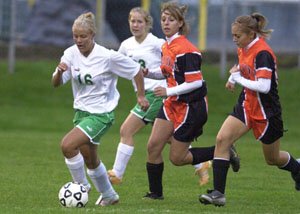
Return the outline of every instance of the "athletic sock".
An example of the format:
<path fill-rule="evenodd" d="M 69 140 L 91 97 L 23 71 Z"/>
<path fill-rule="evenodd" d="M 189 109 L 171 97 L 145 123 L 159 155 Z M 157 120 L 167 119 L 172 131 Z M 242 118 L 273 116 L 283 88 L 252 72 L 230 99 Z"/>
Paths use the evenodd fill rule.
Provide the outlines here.
<path fill-rule="evenodd" d="M 197 164 L 193 165 L 196 170 L 200 169 L 201 167 L 202 169 L 202 163 Z M 190 145 L 189 148 L 190 149 L 193 147 Z"/>
<path fill-rule="evenodd" d="M 146 166 L 148 175 L 149 187 L 150 192 L 152 192 L 158 195 L 158 196 L 162 196 L 163 195 L 162 178 L 164 167 L 164 162 L 163 162 L 159 164 L 155 164 L 149 163 L 147 162 Z"/>
<path fill-rule="evenodd" d="M 191 148 L 188 150 L 192 153 L 193 159 L 192 165 L 193 165 L 208 161 L 213 159 L 214 155 L 215 146 L 211 146 L 213 147 L 207 147 Z"/>
<path fill-rule="evenodd" d="M 123 175 L 127 166 L 128 162 L 132 155 L 135 147 L 127 145 L 120 142 L 118 146 L 117 152 L 115 160 L 113 167 L 113 171 L 117 177 L 122 178 Z"/>
<path fill-rule="evenodd" d="M 116 194 L 108 178 L 106 169 L 105 165 L 101 162 L 97 168 L 93 169 L 87 169 L 87 172 L 96 188 L 98 192 L 101 192 L 103 197 L 106 198 L 106 197 L 110 197 Z"/>
<path fill-rule="evenodd" d="M 86 176 L 84 165 L 84 161 L 83 157 L 80 152 L 77 155 L 72 158 L 65 158 L 65 162 L 72 176 L 74 182 L 77 182 L 85 185 L 89 183 Z"/>
<path fill-rule="evenodd" d="M 226 179 L 228 170 L 230 165 L 230 161 L 229 160 L 221 159 L 214 159 L 213 162 L 213 173 L 214 185 L 214 189 L 224 194 L 225 193 Z"/>
<path fill-rule="evenodd" d="M 277 167 L 280 169 L 284 170 L 289 171 L 293 174 L 295 175 L 296 174 L 300 171 L 300 165 L 298 161 L 296 161 L 288 152 L 289 158 L 289 159 L 285 165 L 281 167 Z"/>
<path fill-rule="evenodd" d="M 203 168 L 202 167 L 202 163 L 197 164 L 193 165 L 196 170 Z"/>

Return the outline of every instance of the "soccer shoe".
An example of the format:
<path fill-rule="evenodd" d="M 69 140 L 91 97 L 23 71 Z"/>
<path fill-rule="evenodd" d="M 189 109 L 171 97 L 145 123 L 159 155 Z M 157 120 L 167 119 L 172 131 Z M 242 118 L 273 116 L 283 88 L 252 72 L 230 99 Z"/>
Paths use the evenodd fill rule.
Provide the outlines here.
<path fill-rule="evenodd" d="M 226 202 L 226 200 L 225 195 L 220 192 L 216 190 L 207 190 L 207 194 L 203 194 L 199 195 L 199 201 L 203 204 L 207 205 L 208 204 L 212 204 L 216 206 L 224 206 Z"/>
<path fill-rule="evenodd" d="M 212 163 L 211 165 L 211 161 L 207 161 L 207 162 L 202 163 L 202 167 L 200 169 L 196 169 L 195 171 L 195 175 L 198 175 L 199 179 L 200 186 L 207 184 L 209 181 L 209 168 L 210 170 Z"/>
<path fill-rule="evenodd" d="M 88 193 L 91 191 L 91 184 L 89 183 L 85 184 L 82 184 L 85 188 Z"/>
<path fill-rule="evenodd" d="M 240 158 L 233 144 L 230 149 L 230 162 L 232 169 L 234 172 L 238 172 L 240 168 Z"/>
<path fill-rule="evenodd" d="M 122 182 L 122 178 L 117 177 L 113 171 L 112 170 L 108 170 L 107 174 L 108 174 L 109 179 L 112 185 L 113 184 L 120 184 Z"/>
<path fill-rule="evenodd" d="M 96 202 L 95 205 L 104 206 L 117 204 L 119 201 L 119 196 L 120 195 L 116 194 L 110 197 L 104 198 L 103 199 L 102 193 Z"/>
<path fill-rule="evenodd" d="M 144 195 L 142 199 L 148 200 L 146 199 L 159 200 L 163 200 L 164 198 L 164 196 L 163 195 L 159 196 L 155 193 L 151 192 L 147 192 L 145 196 Z"/>

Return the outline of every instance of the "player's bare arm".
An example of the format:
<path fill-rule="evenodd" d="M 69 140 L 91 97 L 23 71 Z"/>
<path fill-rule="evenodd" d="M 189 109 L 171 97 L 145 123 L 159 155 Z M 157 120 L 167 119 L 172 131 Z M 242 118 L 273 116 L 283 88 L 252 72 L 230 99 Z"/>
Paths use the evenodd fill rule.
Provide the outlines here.
<path fill-rule="evenodd" d="M 64 73 L 67 69 L 68 71 L 68 67 L 66 63 L 62 62 L 61 61 L 57 67 L 57 72 L 53 75 L 52 80 L 53 87 L 55 87 L 55 88 L 61 85 L 62 83 L 62 77 L 63 71 Z"/>
<path fill-rule="evenodd" d="M 145 97 L 144 83 L 144 79 L 142 71 L 142 67 L 139 72 L 138 72 L 134 78 L 135 84 L 136 82 L 137 90 L 137 99 L 138 103 L 141 107 L 143 111 L 146 111 L 149 107 L 149 103 L 147 99 Z"/>

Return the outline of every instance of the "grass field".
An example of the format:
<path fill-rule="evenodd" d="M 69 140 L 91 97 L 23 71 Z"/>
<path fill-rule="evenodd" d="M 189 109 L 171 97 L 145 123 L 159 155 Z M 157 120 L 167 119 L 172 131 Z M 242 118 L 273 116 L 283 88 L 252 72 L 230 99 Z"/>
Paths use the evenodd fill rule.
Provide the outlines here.
<path fill-rule="evenodd" d="M 261 150 L 260 142 L 255 141 L 251 132 L 237 142 L 236 147 L 241 157 L 241 170 L 237 173 L 229 172 L 226 192 L 227 202 L 225 207 L 204 206 L 198 202 L 198 195 L 212 188 L 212 180 L 208 186 L 200 187 L 192 166 L 176 167 L 171 165 L 168 159 L 168 145 L 165 149 L 165 168 L 163 180 L 165 200 L 161 201 L 145 201 L 140 199 L 148 189 L 146 170 L 146 145 L 151 127 L 147 127 L 135 137 L 136 146 L 134 154 L 131 159 L 121 185 L 114 187 L 120 196 L 120 204 L 104 208 L 93 205 L 99 195 L 93 188 L 88 205 L 82 209 L 70 209 L 62 208 L 58 202 L 58 192 L 61 186 L 71 179 L 60 150 L 60 142 L 63 137 L 72 127 L 73 112 L 72 107 L 72 92 L 69 84 L 54 90 L 51 85 L 51 77 L 57 62 L 39 61 L 37 62 L 17 62 L 15 74 L 8 74 L 7 62 L 0 62 L 0 146 L 0 194 L 0 214 L 34 214 L 87 213 L 200 213 L 208 214 L 215 213 L 300 213 L 299 206 L 300 192 L 296 192 L 290 174 L 275 167 L 270 167 L 265 164 Z M 283 116 L 285 127 L 288 131 L 283 138 L 281 148 L 290 152 L 296 158 L 300 157 L 300 113 L 299 109 L 300 103 L 299 97 L 300 91 L 300 72 L 295 70 L 279 70 L 279 92 L 283 109 Z M 215 137 L 222 123 L 236 102 L 240 89 L 232 94 L 224 90 L 225 80 L 219 79 L 218 67 L 204 66 L 203 73 L 208 85 L 209 113 L 209 119 L 205 126 L 204 133 L 192 146 L 208 146 L 215 143 Z M 121 94 L 120 102 L 115 112 L 116 120 L 111 130 L 105 135 L 99 148 L 99 155 L 108 169 L 112 167 L 119 139 L 119 127 L 131 108 L 135 103 L 135 98 L 130 81 L 120 80 L 119 87 Z"/>

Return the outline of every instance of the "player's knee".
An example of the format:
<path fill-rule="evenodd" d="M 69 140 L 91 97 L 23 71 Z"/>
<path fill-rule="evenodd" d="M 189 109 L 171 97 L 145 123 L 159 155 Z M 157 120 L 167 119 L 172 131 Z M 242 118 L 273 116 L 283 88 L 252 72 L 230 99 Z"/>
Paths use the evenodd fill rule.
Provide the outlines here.
<path fill-rule="evenodd" d="M 222 142 L 223 142 L 225 137 L 221 134 L 218 134 L 216 138 L 216 143 L 218 144 L 222 144 Z"/>
<path fill-rule="evenodd" d="M 149 141 L 147 145 L 148 158 L 149 158 L 154 160 L 160 157 L 161 155 L 161 150 L 157 143 L 155 142 L 153 142 Z"/>
<path fill-rule="evenodd" d="M 120 129 L 120 134 L 121 138 L 124 138 L 129 137 L 134 135 L 130 132 L 131 131 L 127 129 L 125 125 L 124 127 L 123 124 Z"/>
<path fill-rule="evenodd" d="M 148 154 L 152 154 L 156 151 L 156 147 L 155 144 L 150 141 L 149 141 L 147 145 L 147 148 Z"/>
<path fill-rule="evenodd" d="M 217 137 L 216 138 L 216 144 L 220 146 L 225 145 L 223 144 L 227 144 L 227 142 L 231 142 L 232 141 L 230 137 L 230 136 L 227 135 L 223 133 L 218 133 Z"/>
<path fill-rule="evenodd" d="M 271 158 L 265 158 L 266 163 L 271 166 L 276 165 L 277 165 L 277 159 L 273 157 Z"/>
<path fill-rule="evenodd" d="M 171 162 L 171 163 L 176 166 L 180 166 L 184 165 L 184 163 L 183 159 L 177 156 L 172 155 L 171 154 L 169 158 Z"/>
<path fill-rule="evenodd" d="M 61 144 L 61 150 L 65 157 L 67 157 L 67 156 L 69 149 L 68 144 L 63 140 Z"/>
<path fill-rule="evenodd" d="M 183 165 L 182 162 L 176 159 L 174 159 L 170 158 L 171 163 L 175 166 L 182 166 Z"/>
<path fill-rule="evenodd" d="M 61 145 L 61 150 L 63 154 L 66 158 L 70 158 L 74 156 L 74 150 L 69 142 L 68 142 L 64 139 L 63 138 Z"/>

